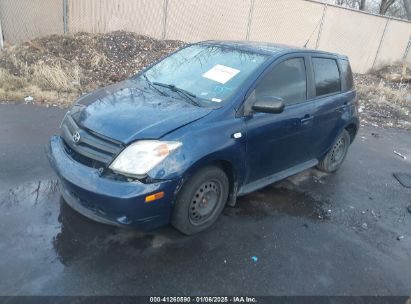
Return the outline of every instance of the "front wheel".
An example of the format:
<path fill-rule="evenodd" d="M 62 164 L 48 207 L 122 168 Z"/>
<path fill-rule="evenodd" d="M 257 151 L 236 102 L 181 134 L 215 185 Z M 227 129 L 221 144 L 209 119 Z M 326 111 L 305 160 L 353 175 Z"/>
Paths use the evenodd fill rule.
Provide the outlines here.
<path fill-rule="evenodd" d="M 348 132 L 344 129 L 343 131 L 337 139 L 331 149 L 326 155 L 322 161 L 318 164 L 317 168 L 323 171 L 328 173 L 332 173 L 338 170 L 342 164 L 347 154 L 350 143 L 350 136 Z"/>
<path fill-rule="evenodd" d="M 229 190 L 229 181 L 224 171 L 214 166 L 210 166 L 202 169 L 187 181 L 182 188 L 177 197 L 174 208 L 171 222 L 173 226 L 181 232 L 188 235 L 195 234 L 208 228 L 215 222 L 222 211 L 227 201 Z"/>

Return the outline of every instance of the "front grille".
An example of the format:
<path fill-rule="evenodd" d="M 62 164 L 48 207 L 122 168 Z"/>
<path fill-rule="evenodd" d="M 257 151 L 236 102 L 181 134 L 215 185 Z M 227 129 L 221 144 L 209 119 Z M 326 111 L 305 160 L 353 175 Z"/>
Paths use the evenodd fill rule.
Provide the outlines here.
<path fill-rule="evenodd" d="M 66 146 L 67 152 L 77 161 L 85 165 L 96 168 L 106 167 L 119 153 L 123 149 L 123 145 L 119 142 L 105 137 L 89 130 L 81 129 L 70 115 L 67 115 L 61 127 L 62 134 L 61 135 Z M 80 136 L 79 142 L 75 142 L 73 136 L 77 131 Z"/>

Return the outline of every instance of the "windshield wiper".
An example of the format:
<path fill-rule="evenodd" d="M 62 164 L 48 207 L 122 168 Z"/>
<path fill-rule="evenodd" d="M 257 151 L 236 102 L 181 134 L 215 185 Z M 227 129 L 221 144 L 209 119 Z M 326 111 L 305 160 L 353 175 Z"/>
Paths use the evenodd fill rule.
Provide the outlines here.
<path fill-rule="evenodd" d="M 159 89 L 154 85 L 156 83 L 151 82 L 145 74 L 142 75 L 150 87 L 154 89 L 162 95 L 165 96 L 169 97 L 170 96 Z"/>
<path fill-rule="evenodd" d="M 196 98 L 196 95 L 190 92 L 176 86 L 172 84 L 166 84 L 158 82 L 153 82 L 152 84 L 170 89 L 171 91 L 179 93 L 179 95 L 183 96 L 192 104 L 196 106 L 202 106 L 193 98 Z"/>

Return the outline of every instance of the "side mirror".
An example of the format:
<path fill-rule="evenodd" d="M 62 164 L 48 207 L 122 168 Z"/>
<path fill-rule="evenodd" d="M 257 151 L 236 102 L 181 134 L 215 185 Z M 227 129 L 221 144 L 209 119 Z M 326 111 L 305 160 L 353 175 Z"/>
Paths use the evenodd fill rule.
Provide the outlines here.
<path fill-rule="evenodd" d="M 257 99 L 252 107 L 252 109 L 256 112 L 271 113 L 275 114 L 282 113 L 284 109 L 285 105 L 283 99 L 279 97 L 266 96 L 262 96 L 257 98 Z"/>

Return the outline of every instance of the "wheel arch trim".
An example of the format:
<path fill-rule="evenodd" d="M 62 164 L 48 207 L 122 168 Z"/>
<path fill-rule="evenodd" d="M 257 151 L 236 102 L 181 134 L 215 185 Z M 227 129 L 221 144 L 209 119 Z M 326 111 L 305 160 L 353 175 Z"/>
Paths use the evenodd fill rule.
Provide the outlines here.
<path fill-rule="evenodd" d="M 194 163 L 184 172 L 181 185 L 179 186 L 177 192 L 181 189 L 187 179 L 191 178 L 190 177 L 201 169 L 208 166 L 216 166 L 220 168 L 224 171 L 227 176 L 229 180 L 229 196 L 227 204 L 234 207 L 236 201 L 238 190 L 242 182 L 242 175 L 240 169 L 235 166 L 233 161 L 227 158 L 222 157 L 217 154 L 214 155 L 209 155 L 199 160 Z"/>

